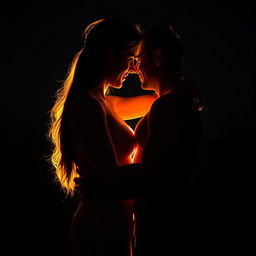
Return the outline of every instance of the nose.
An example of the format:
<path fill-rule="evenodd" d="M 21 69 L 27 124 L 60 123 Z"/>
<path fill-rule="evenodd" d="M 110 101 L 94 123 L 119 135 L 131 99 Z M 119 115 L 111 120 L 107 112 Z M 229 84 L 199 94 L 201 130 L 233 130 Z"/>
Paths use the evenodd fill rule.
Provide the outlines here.
<path fill-rule="evenodd" d="M 139 62 L 138 59 L 134 57 L 135 58 L 132 58 L 129 62 L 129 72 L 132 73 L 138 73 L 139 69 L 138 70 L 139 66 Z"/>

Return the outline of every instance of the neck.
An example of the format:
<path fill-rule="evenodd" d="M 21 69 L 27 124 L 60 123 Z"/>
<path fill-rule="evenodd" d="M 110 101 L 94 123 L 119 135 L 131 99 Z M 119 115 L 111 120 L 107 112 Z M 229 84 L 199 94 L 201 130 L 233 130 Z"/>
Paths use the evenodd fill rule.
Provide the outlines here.
<path fill-rule="evenodd" d="M 91 93 L 96 97 L 99 98 L 103 98 L 105 97 L 105 93 L 107 90 L 109 86 L 106 85 L 106 84 L 102 84 L 104 85 L 101 85 L 97 87 L 92 89 Z"/>
<path fill-rule="evenodd" d="M 181 79 L 180 75 L 178 74 L 172 74 L 168 77 L 165 78 L 167 79 L 162 79 L 161 85 L 158 86 L 158 92 L 157 92 L 159 96 L 162 96 L 168 93 L 169 93 L 175 89 L 178 85 Z"/>

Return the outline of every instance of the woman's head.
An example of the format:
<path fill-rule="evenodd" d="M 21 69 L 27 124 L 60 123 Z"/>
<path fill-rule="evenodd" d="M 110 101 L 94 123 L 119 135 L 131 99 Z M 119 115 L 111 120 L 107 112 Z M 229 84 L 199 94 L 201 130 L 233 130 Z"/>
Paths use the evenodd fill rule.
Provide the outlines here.
<path fill-rule="evenodd" d="M 93 83 L 89 86 L 96 87 L 104 83 L 116 87 L 121 87 L 122 85 L 123 73 L 128 72 L 128 65 L 129 57 L 133 55 L 140 41 L 141 34 L 138 26 L 126 23 L 118 19 L 111 18 L 107 19 L 103 19 L 92 23 L 84 30 L 84 44 L 83 51 L 78 62 L 76 75 L 79 79 L 83 77 L 90 76 L 90 80 L 96 77 L 99 78 L 96 84 Z M 86 70 L 90 71 L 90 74 L 84 71 Z"/>
<path fill-rule="evenodd" d="M 67 119 L 67 115 L 72 101 L 78 96 L 86 92 L 92 92 L 95 88 L 106 85 L 111 85 L 116 87 L 120 87 L 124 78 L 124 73 L 128 72 L 128 60 L 135 50 L 140 40 L 140 31 L 138 26 L 125 23 L 116 19 L 109 18 L 98 20 L 88 25 L 84 32 L 84 41 L 83 48 L 77 53 L 72 62 L 66 78 L 63 83 L 62 87 L 58 90 L 56 100 L 51 112 L 51 116 L 49 134 L 50 138 L 53 143 L 53 152 L 51 156 L 51 161 L 55 168 L 58 180 L 67 193 L 72 193 L 74 186 L 73 178 L 76 176 L 76 166 L 70 153 L 70 145 Z"/>
<path fill-rule="evenodd" d="M 151 28 L 143 33 L 143 40 L 140 44 L 138 50 L 138 54 L 140 58 L 140 65 L 139 67 L 141 72 L 140 75 L 142 82 L 142 87 L 145 89 L 153 89 L 154 84 L 158 82 L 159 78 L 162 78 L 164 74 L 168 74 L 173 73 L 179 74 L 183 57 L 183 46 L 178 36 L 171 26 L 166 24 L 162 24 Z"/>

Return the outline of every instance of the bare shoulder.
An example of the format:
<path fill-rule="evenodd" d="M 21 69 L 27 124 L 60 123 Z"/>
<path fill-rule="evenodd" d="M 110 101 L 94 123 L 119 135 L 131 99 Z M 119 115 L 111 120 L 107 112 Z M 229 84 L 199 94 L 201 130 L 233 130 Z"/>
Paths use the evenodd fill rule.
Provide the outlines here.
<path fill-rule="evenodd" d="M 166 94 L 166 95 L 159 97 L 153 104 L 150 110 L 149 115 L 150 119 L 154 118 L 155 119 L 161 120 L 162 119 L 166 119 L 167 116 L 174 115 L 175 113 L 175 100 L 174 100 L 172 95 L 170 94 Z"/>
<path fill-rule="evenodd" d="M 83 115 L 85 114 L 90 116 L 96 114 L 94 113 L 101 114 L 99 113 L 104 113 L 104 109 L 102 105 L 98 99 L 90 94 L 86 93 L 78 96 L 72 103 L 72 110 L 73 114 L 79 115 Z"/>

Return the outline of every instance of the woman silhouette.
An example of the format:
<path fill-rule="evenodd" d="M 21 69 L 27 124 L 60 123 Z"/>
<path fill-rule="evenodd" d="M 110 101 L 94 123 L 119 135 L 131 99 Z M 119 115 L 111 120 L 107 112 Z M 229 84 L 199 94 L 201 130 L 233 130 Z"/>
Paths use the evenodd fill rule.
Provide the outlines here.
<path fill-rule="evenodd" d="M 132 163 L 131 154 L 135 148 L 136 144 L 133 133 L 123 120 L 128 116 L 135 118 L 144 115 L 155 99 L 155 96 L 146 95 L 134 100 L 111 96 L 106 96 L 109 86 L 120 88 L 130 69 L 132 58 L 140 40 L 140 32 L 138 26 L 130 25 L 115 19 L 102 19 L 89 24 L 85 31 L 85 42 L 83 47 L 75 56 L 63 85 L 57 93 L 57 97 L 51 112 L 51 121 L 49 134 L 54 146 L 51 160 L 55 168 L 57 180 L 68 195 L 74 195 L 75 180 L 78 176 L 80 181 L 89 177 L 96 177 L 98 182 L 100 191 L 96 191 L 91 198 L 86 198 L 86 192 L 82 196 L 72 222 L 70 236 L 70 255 L 75 256 L 82 255 L 93 256 L 107 255 L 116 256 L 130 256 L 132 252 L 133 218 L 132 201 L 115 199 L 107 200 L 104 196 L 104 188 L 114 187 L 137 175 L 136 171 L 124 170 L 120 173 L 116 167 Z M 128 108 L 138 103 L 137 108 Z M 122 113 L 121 118 L 116 112 Z"/>

